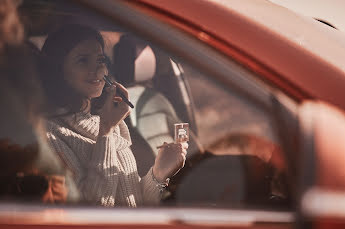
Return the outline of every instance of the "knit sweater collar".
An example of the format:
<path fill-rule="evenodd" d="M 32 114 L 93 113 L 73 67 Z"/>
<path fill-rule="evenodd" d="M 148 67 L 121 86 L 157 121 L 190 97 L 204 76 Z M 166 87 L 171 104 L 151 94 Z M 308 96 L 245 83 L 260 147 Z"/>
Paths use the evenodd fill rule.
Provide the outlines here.
<path fill-rule="evenodd" d="M 76 132 L 86 137 L 96 141 L 99 133 L 100 117 L 97 115 L 92 115 L 88 112 L 80 112 L 75 114 L 66 116 L 60 119 Z M 132 144 L 128 128 L 124 121 L 122 121 L 113 128 L 113 135 L 118 136 L 118 140 L 122 141 L 121 148 L 125 148 L 130 146 Z"/>

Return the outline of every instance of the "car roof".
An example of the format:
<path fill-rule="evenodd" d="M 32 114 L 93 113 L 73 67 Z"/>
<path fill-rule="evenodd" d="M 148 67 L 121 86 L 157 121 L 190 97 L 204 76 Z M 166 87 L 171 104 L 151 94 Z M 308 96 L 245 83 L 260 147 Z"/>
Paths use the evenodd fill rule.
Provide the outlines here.
<path fill-rule="evenodd" d="M 217 38 L 227 44 L 235 47 L 271 70 L 289 84 L 304 92 L 306 97 L 325 100 L 345 109 L 345 100 L 342 99 L 343 90 L 345 83 L 345 37 L 342 33 L 312 19 L 298 14 L 281 6 L 265 0 L 200 0 L 178 1 L 150 0 L 140 0 L 141 3 L 166 13 L 171 17 L 184 22 L 199 29 L 207 34 Z"/>
<path fill-rule="evenodd" d="M 274 3 L 280 5 L 300 14 L 325 22 L 337 29 L 344 32 L 345 30 L 345 19 L 344 15 L 343 10 L 345 6 L 345 2 L 337 0 L 302 0 L 304 1 L 296 0 L 288 0 L 290 1 L 282 0 L 268 0 Z"/>
<path fill-rule="evenodd" d="M 242 16 L 247 18 L 257 24 L 257 26 L 261 26 L 271 31 L 288 40 L 292 43 L 296 45 L 304 48 L 316 55 L 322 57 L 335 65 L 345 71 L 345 62 L 338 58 L 340 57 L 344 57 L 345 45 L 345 35 L 341 32 L 335 30 L 319 23 L 314 19 L 303 16 L 277 4 L 275 4 L 265 0 L 245 0 L 241 1 L 227 0 L 210 0 L 215 3 L 222 5 L 231 11 L 235 11 Z M 224 27 L 220 30 L 225 30 L 225 24 L 223 24 Z"/>

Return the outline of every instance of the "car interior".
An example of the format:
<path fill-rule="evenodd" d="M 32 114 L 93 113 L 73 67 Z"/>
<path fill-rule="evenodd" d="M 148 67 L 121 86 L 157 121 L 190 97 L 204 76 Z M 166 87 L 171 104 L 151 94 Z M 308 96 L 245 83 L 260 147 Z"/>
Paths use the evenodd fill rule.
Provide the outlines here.
<path fill-rule="evenodd" d="M 277 174 L 275 167 L 251 153 L 241 154 L 218 155 L 214 152 L 220 151 L 224 148 L 238 147 L 247 151 L 249 144 L 266 145 L 270 144 L 249 135 L 243 134 L 228 135 L 213 144 L 204 144 L 201 140 L 196 105 L 188 74 L 178 59 L 164 51 L 151 42 L 85 9 L 76 4 L 66 1 L 23 0 L 18 9 L 26 30 L 26 42 L 39 51 L 43 44 L 48 32 L 66 23 L 83 23 L 94 27 L 101 31 L 107 44 L 105 50 L 109 58 L 108 68 L 113 78 L 128 89 L 134 108 L 125 120 L 131 134 L 132 142 L 131 148 L 136 159 L 140 177 L 145 175 L 153 164 L 158 151 L 157 147 L 164 142 L 174 142 L 174 123 L 189 123 L 190 131 L 189 145 L 187 159 L 185 166 L 178 174 L 173 177 L 161 205 L 166 206 L 199 206 L 224 207 L 241 207 L 246 206 L 284 208 L 291 208 L 291 200 L 285 174 Z M 274 194 L 273 189 L 278 186 L 285 193 L 284 195 Z"/>
<path fill-rule="evenodd" d="M 188 83 L 184 77 L 180 66 L 163 53 L 159 53 L 159 50 L 152 48 L 143 41 L 137 39 L 128 34 L 121 37 L 119 42 L 114 46 L 113 65 L 113 74 L 116 78 L 116 80 L 128 89 L 135 106 L 130 115 L 127 121 L 127 125 L 131 128 L 130 131 L 138 134 L 133 145 L 135 155 L 139 164 L 142 160 L 146 165 L 146 167 L 139 165 L 139 175 L 145 175 L 153 163 L 154 159 L 158 152 L 157 147 L 164 142 L 172 142 L 174 139 L 174 123 L 178 123 L 185 122 L 190 123 L 191 135 L 189 146 L 190 153 L 187 157 L 202 153 L 203 149 L 197 138 L 196 125 L 193 110 L 193 104 L 191 100 L 191 95 Z M 151 126 L 156 122 L 160 124 L 154 128 Z M 141 142 L 140 138 L 144 139 Z"/>

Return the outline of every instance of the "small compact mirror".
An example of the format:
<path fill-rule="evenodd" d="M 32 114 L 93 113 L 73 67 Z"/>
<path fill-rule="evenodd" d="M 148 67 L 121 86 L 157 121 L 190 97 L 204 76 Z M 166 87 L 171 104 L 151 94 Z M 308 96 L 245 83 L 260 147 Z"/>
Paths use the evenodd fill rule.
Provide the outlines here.
<path fill-rule="evenodd" d="M 178 123 L 174 124 L 175 129 L 175 133 L 174 137 L 175 143 L 178 143 L 185 142 L 189 141 L 189 123 Z"/>

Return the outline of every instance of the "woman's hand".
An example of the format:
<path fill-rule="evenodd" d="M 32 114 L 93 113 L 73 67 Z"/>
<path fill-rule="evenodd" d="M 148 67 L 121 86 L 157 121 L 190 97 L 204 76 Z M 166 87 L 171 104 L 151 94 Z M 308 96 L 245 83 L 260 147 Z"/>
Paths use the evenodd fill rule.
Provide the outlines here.
<path fill-rule="evenodd" d="M 128 98 L 128 91 L 121 84 L 117 83 L 106 89 L 108 93 L 105 103 L 99 112 L 100 118 L 100 123 L 99 136 L 103 136 L 108 134 L 113 127 L 117 125 L 117 124 L 128 116 L 130 112 L 130 110 L 127 104 L 123 101 L 121 97 L 117 96 L 116 95 L 116 90 L 121 90 L 126 97 Z"/>
<path fill-rule="evenodd" d="M 185 163 L 188 146 L 188 142 L 185 142 L 181 143 L 169 143 L 171 144 L 164 143 L 162 147 L 161 147 L 155 160 L 155 163 L 153 167 L 153 172 L 154 176 L 158 181 L 163 182 L 168 178 L 172 177 L 174 175 L 183 167 Z"/>
<path fill-rule="evenodd" d="M 48 188 L 46 192 L 42 198 L 42 201 L 45 203 L 65 203 L 67 198 L 68 191 L 66 186 L 65 183 L 65 177 L 63 176 L 57 175 L 53 175 L 51 176 L 47 176 L 48 182 Z"/>

